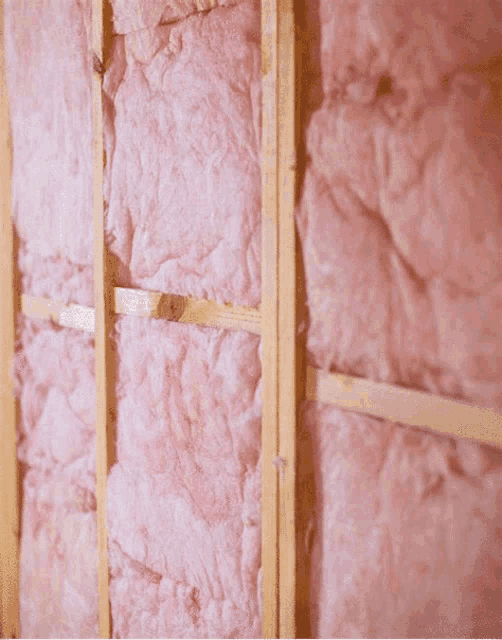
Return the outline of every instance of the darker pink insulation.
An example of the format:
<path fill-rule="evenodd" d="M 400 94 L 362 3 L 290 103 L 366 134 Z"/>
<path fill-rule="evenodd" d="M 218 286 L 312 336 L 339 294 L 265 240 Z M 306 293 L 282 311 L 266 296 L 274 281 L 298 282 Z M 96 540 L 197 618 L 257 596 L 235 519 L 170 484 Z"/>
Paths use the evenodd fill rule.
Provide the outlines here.
<path fill-rule="evenodd" d="M 307 0 L 297 9 L 302 55 L 302 137 L 297 217 L 303 258 L 308 361 L 317 367 L 409 387 L 502 410 L 502 272 L 502 165 L 499 156 L 502 139 L 502 6 L 493 0 L 439 4 L 431 1 Z M 252 334 L 175 324 L 159 319 L 119 317 L 114 335 L 117 362 L 116 459 L 108 480 L 110 595 L 114 637 L 259 637 L 261 633 L 260 556 L 261 551 L 260 458 L 261 400 L 260 339 Z M 115 285 L 177 293 L 257 307 L 260 301 L 261 134 L 260 5 L 258 1 L 116 0 L 112 3 L 113 45 L 104 83 L 106 238 L 114 255 Z M 309 555 L 310 595 L 299 624 L 315 637 L 498 637 L 502 630 L 502 453 L 495 448 L 392 423 L 316 403 L 306 403 L 299 422 L 301 541 Z M 13 201 L 23 293 L 93 306 L 90 0 L 47 0 L 43 3 L 6 1 L 7 63 L 14 148 Z M 91 334 L 20 317 L 15 379 L 21 403 L 18 450 L 23 472 L 21 559 L 21 629 L 23 637 L 98 637 L 93 344 Z"/>

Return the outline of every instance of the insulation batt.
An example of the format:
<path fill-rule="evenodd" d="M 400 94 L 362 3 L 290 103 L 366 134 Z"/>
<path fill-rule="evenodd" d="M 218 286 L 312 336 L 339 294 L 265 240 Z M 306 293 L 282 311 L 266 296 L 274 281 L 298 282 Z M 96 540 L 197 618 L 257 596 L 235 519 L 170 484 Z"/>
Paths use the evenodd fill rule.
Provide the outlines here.
<path fill-rule="evenodd" d="M 117 462 L 109 476 L 108 516 L 110 539 L 110 593 L 114 637 L 260 637 L 261 631 L 258 590 L 260 559 L 260 430 L 261 422 L 259 338 L 246 334 L 168 325 L 164 321 L 124 318 L 117 323 Z M 138 2 L 137 21 L 130 18 L 133 3 L 114 3 L 115 36 L 111 63 L 105 79 L 106 144 L 108 163 L 105 191 L 110 248 L 116 257 L 118 284 L 255 306 L 260 303 L 260 152 L 259 148 L 260 70 L 260 14 L 251 2 L 194 12 L 194 3 L 148 6 Z"/>
<path fill-rule="evenodd" d="M 305 144 L 308 161 L 298 211 L 306 284 L 308 359 L 313 366 L 409 387 L 502 409 L 502 334 L 499 319 L 502 306 L 502 168 L 499 155 L 502 133 L 500 44 L 502 9 L 499 3 L 367 2 L 332 2 L 321 0 L 307 19 L 307 95 Z M 446 437 L 308 402 L 301 439 L 313 463 L 302 472 L 306 487 L 314 469 L 315 503 L 311 513 L 314 532 L 305 542 L 311 549 L 311 633 L 316 637 L 495 637 L 501 634 L 502 492 L 501 452 L 469 441 Z"/>
<path fill-rule="evenodd" d="M 258 637 L 262 634 L 259 595 L 260 539 L 260 377 L 259 338 L 248 334 L 170 325 L 164 321 L 124 318 L 116 322 L 116 463 L 109 476 L 108 507 L 110 594 L 114 637 Z M 115 31 L 111 63 L 105 78 L 104 108 L 106 153 L 105 198 L 107 237 L 116 267 L 116 283 L 251 305 L 260 303 L 260 197 L 259 118 L 260 93 L 260 15 L 251 3 L 214 9 L 189 3 L 161 11 L 166 20 L 184 20 L 159 26 L 148 10 L 139 12 L 147 22 L 129 21 L 137 12 L 114 7 Z M 10 79 L 14 142 L 14 206 L 23 292 L 92 306 L 92 238 L 89 3 L 51 2 L 39 6 L 8 5 Z M 24 462 L 21 621 L 23 637 L 97 637 L 97 561 L 93 446 L 94 396 L 76 374 L 87 369 L 92 381 L 92 339 L 72 331 L 26 320 L 21 324 L 17 374 L 22 413 L 20 457 Z M 79 544 L 71 545 L 72 527 L 80 518 Z M 71 400 L 75 388 L 83 415 L 77 414 Z M 22 101 L 32 93 L 31 109 Z M 74 174 L 79 189 L 71 189 Z"/>
<path fill-rule="evenodd" d="M 388 382 L 502 409 L 501 270 L 500 65 L 501 7 L 489 1 L 447 3 L 310 0 L 298 14 L 304 33 L 303 116 L 305 152 L 299 195 L 298 220 L 305 273 L 308 360 L 317 367 Z M 260 339 L 250 334 L 178 325 L 157 319 L 118 318 L 113 336 L 116 365 L 116 449 L 108 483 L 109 564 L 113 637 L 260 637 Z M 260 301 L 260 3 L 205 0 L 116 0 L 112 4 L 114 34 L 104 84 L 106 170 L 104 190 L 108 247 L 113 254 L 115 284 L 257 306 Z M 299 421 L 301 543 L 309 555 L 310 597 L 298 623 L 314 637 L 497 637 L 501 634 L 502 500 L 502 455 L 497 449 L 308 402 Z M 5 2 L 9 93 L 13 136 L 13 203 L 23 292 L 92 306 L 92 203 L 90 2 L 74 0 L 23 3 Z M 21 558 L 21 630 L 23 637 L 98 637 L 93 342 L 88 334 L 20 317 L 15 379 L 21 404 L 18 453 L 23 471 Z"/>

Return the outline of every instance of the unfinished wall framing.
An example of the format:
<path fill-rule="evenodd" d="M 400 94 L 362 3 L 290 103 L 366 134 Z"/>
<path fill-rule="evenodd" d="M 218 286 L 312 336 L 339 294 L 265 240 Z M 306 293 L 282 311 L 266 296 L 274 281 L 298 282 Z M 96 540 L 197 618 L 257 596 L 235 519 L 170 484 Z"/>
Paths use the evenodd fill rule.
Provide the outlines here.
<path fill-rule="evenodd" d="M 374 380 L 368 375 L 346 375 L 332 370 L 346 370 L 333 364 L 327 355 L 323 366 L 314 366 L 322 357 L 313 355 L 324 338 L 319 337 L 319 318 L 332 303 L 328 295 L 323 303 L 322 263 L 329 248 L 321 247 L 314 258 L 315 266 L 309 266 L 309 285 L 317 296 L 312 322 L 318 332 L 311 339 L 309 365 L 298 389 L 298 273 L 303 267 L 299 264 L 295 226 L 299 226 L 306 254 L 312 247 L 313 232 L 319 242 L 325 232 L 314 227 L 307 229 L 306 212 L 312 205 L 308 198 L 316 198 L 328 209 L 335 200 L 326 195 L 329 176 L 319 177 L 324 170 L 322 161 L 338 153 L 354 176 L 353 192 L 338 191 L 336 206 L 361 198 L 353 205 L 358 211 L 371 201 L 368 211 L 378 206 L 357 182 L 359 165 L 354 164 L 343 143 L 327 143 L 323 148 L 323 127 L 330 132 L 333 126 L 330 105 L 318 110 L 310 126 L 310 145 L 320 149 L 314 169 L 307 169 L 302 203 L 294 201 L 298 185 L 298 104 L 301 101 L 299 84 L 295 78 L 295 52 L 298 51 L 292 0 L 261 0 L 261 305 L 237 303 L 245 299 L 243 293 L 233 297 L 238 302 L 222 303 L 221 298 L 230 299 L 227 292 L 217 300 L 208 295 L 189 295 L 148 289 L 152 287 L 121 286 L 109 247 L 110 229 L 105 224 L 106 215 L 112 216 L 113 206 L 109 178 L 105 178 L 107 164 L 103 161 L 112 146 L 115 153 L 115 140 L 112 145 L 105 142 L 105 118 L 111 118 L 110 96 L 103 90 L 115 82 L 113 70 L 105 81 L 108 72 L 103 35 L 103 0 L 92 0 L 91 22 L 94 260 L 93 260 L 94 306 L 15 291 L 13 218 L 10 192 L 11 191 L 11 132 L 5 85 L 3 0 L 0 0 L 2 26 L 0 69 L 1 225 L 0 286 L 2 290 L 0 412 L 3 417 L 0 435 L 4 444 L 0 450 L 0 539 L 3 541 L 0 555 L 1 637 L 19 637 L 19 518 L 16 424 L 18 424 L 14 399 L 13 360 L 15 354 L 15 309 L 21 317 L 50 322 L 75 331 L 75 335 L 86 334 L 95 340 L 96 526 L 98 555 L 99 632 L 102 638 L 126 636 L 115 635 L 109 581 L 123 576 L 115 567 L 115 560 L 109 564 L 109 517 L 107 521 L 107 490 L 117 493 L 117 484 L 108 485 L 110 471 L 122 453 L 113 441 L 116 418 L 115 377 L 121 377 L 117 369 L 115 333 L 127 335 L 128 325 L 114 326 L 120 321 L 140 322 L 168 321 L 178 327 L 198 325 L 240 335 L 239 331 L 261 339 L 261 556 L 263 609 L 261 613 L 261 632 L 263 637 L 297 637 L 298 547 L 310 547 L 312 526 L 309 524 L 306 537 L 297 527 L 301 501 L 305 499 L 298 495 L 298 470 L 303 463 L 305 431 L 300 422 L 314 423 L 317 420 L 328 426 L 319 437 L 323 456 L 331 446 L 324 432 L 340 423 L 348 434 L 342 437 L 357 441 L 362 430 L 378 449 L 376 431 L 389 427 L 395 440 L 429 439 L 437 447 L 436 458 L 448 437 L 465 439 L 467 468 L 472 468 L 473 479 L 484 464 L 477 459 L 483 456 L 469 447 L 469 440 L 502 447 L 502 414 L 498 403 L 490 400 L 498 388 L 496 379 L 486 392 L 487 401 L 483 403 L 483 394 L 479 393 L 480 403 L 467 402 L 452 382 L 452 392 L 444 391 L 450 382 L 441 383 L 434 380 L 434 367 L 431 365 L 430 386 L 439 390 L 434 393 L 424 391 L 427 383 L 406 384 L 407 373 L 394 377 L 375 367 Z M 125 11 L 116 19 L 119 26 L 129 21 L 136 26 L 129 35 L 124 27 L 124 33 L 131 39 L 131 49 L 142 63 L 131 63 L 131 69 L 146 63 L 148 47 L 158 50 L 166 41 L 176 56 L 181 46 L 176 39 L 179 34 L 165 36 L 173 19 L 168 10 L 162 23 L 160 13 L 151 18 L 161 31 L 154 32 L 158 41 L 142 40 L 150 16 L 129 14 Z M 354 614 L 354 620 L 341 621 L 332 614 L 325 614 L 315 631 L 319 638 L 329 633 L 347 633 L 351 629 L 377 638 L 379 634 L 407 632 L 409 621 L 396 623 L 382 622 L 380 627 L 372 627 L 371 615 L 367 621 L 362 614 Z M 469 100 L 491 100 L 487 83 L 475 84 L 476 68 L 471 76 L 462 75 L 447 108 L 452 126 L 462 126 L 455 121 L 455 108 L 471 108 Z M 324 31 L 323 64 L 331 71 L 325 73 L 325 95 L 331 95 L 333 101 L 340 91 L 340 85 L 349 81 L 335 78 L 329 33 L 334 32 L 337 20 L 343 22 L 335 9 L 323 8 L 326 24 L 331 24 L 331 31 Z M 362 99 L 358 102 L 358 93 L 366 90 L 358 83 L 356 88 L 349 82 L 348 97 L 357 103 L 352 112 L 341 105 L 340 117 L 350 130 L 371 101 Z M 385 180 L 391 180 L 389 202 L 397 198 L 399 182 L 405 179 L 388 169 L 391 162 L 387 156 L 382 162 L 387 167 Z M 195 620 L 201 610 L 199 591 L 188 591 L 185 597 L 187 610 Z M 395 269 L 404 281 L 413 270 L 401 255 L 389 261 L 388 270 Z M 143 589 L 148 589 L 162 582 L 161 570 L 148 570 Z M 384 481 L 391 483 L 399 467 L 399 450 L 389 449 L 396 459 L 396 469 L 385 467 L 385 461 L 380 462 L 386 474 Z M 404 238 L 407 230 L 391 219 L 385 242 L 394 236 Z M 217 2 L 191 7 L 184 16 L 211 11 Z M 116 607 L 122 611 L 126 601 L 123 586 L 115 586 Z M 206 28 L 203 15 L 186 40 L 190 42 Z M 409 89 L 411 103 L 406 106 L 411 112 L 420 108 L 420 96 Z M 399 68 L 399 58 L 396 58 L 394 74 L 405 85 L 408 71 Z M 438 97 L 437 106 L 428 113 L 432 124 L 441 129 L 435 119 L 442 107 Z M 384 135 L 395 135 L 384 131 L 384 123 L 375 124 L 376 138 L 382 143 Z M 382 87 L 381 77 L 374 87 L 376 97 L 393 92 Z M 424 496 L 440 491 L 441 482 L 423 488 Z M 342 526 L 365 528 L 366 516 Z M 361 214 L 361 226 L 374 224 L 372 214 Z M 299 398 L 311 403 L 305 417 L 299 408 Z M 240 628 L 256 634 L 256 623 L 243 622 Z M 497 286 L 496 275 L 482 284 L 488 290 Z M 399 621 L 407 616 L 397 604 L 394 616 Z M 375 148 L 375 164 L 388 152 Z M 222 18 L 214 27 L 222 32 L 228 26 Z M 203 627 L 208 638 L 220 628 Z M 415 302 L 411 297 L 404 302 L 408 313 Z M 418 299 L 423 282 L 415 286 L 413 295 Z M 129 565 L 138 571 L 139 561 L 129 558 Z M 465 478 L 466 473 L 457 470 L 453 462 L 452 473 Z M 120 65 L 126 65 L 126 53 L 119 53 Z M 489 247 L 496 247 L 495 235 L 488 237 Z M 115 546 L 112 553 L 125 556 L 128 554 Z M 344 52 L 331 43 L 336 54 L 343 58 Z M 116 633 L 127 634 L 128 621 Z M 498 476 L 489 477 L 496 492 Z M 151 331 L 161 331 L 160 325 L 148 324 Z M 487 126 L 497 127 L 485 112 Z M 470 480 L 472 487 L 481 486 L 481 480 Z M 154 68 L 148 82 L 157 82 Z M 435 280 L 435 294 L 444 284 Z M 476 376 L 470 387 L 476 397 Z M 424 430 L 413 436 L 412 426 Z M 140 334 L 147 329 L 131 324 Z M 462 289 L 456 295 L 471 299 Z M 345 530 L 339 532 L 338 540 L 344 540 Z M 374 249 L 366 247 L 366 254 L 371 257 Z M 316 610 L 325 602 L 320 595 Z M 482 54 L 490 59 L 494 52 L 487 51 Z M 175 592 L 181 583 L 173 578 Z M 343 228 L 341 223 L 332 228 L 337 232 Z M 346 368 L 358 372 L 358 364 Z M 231 618 L 235 610 L 221 614 Z M 159 442 L 147 445 L 158 450 Z M 349 595 L 344 606 L 350 609 Z M 424 128 L 416 136 L 426 136 Z M 496 515 L 495 507 L 485 507 Z M 393 140 L 394 147 L 399 147 L 400 141 Z M 367 492 L 372 495 L 373 488 L 366 486 Z M 443 456 L 450 461 L 450 450 Z M 434 82 L 428 77 L 431 92 Z M 451 629 L 459 631 L 452 621 Z M 332 179 L 338 189 L 336 176 Z"/>

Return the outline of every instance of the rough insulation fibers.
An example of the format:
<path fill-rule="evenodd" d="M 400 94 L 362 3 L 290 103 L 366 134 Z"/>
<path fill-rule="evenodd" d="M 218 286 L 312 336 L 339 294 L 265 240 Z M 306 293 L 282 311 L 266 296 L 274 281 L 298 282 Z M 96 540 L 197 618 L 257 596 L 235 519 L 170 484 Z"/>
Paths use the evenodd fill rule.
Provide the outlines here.
<path fill-rule="evenodd" d="M 449 3 L 310 0 L 296 9 L 302 53 L 302 138 L 297 215 L 304 269 L 308 360 L 316 367 L 392 383 L 502 410 L 501 263 L 501 6 L 488 0 Z M 261 633 L 260 558 L 260 340 L 251 334 L 177 325 L 164 320 L 122 317 L 113 335 L 117 365 L 116 460 L 108 480 L 110 591 L 113 637 L 259 637 Z M 104 191 L 108 245 L 114 256 L 114 284 L 257 306 L 260 301 L 260 138 L 261 134 L 260 11 L 259 2 L 201 2 L 165 0 L 117 0 L 112 3 L 112 44 L 104 84 L 106 169 Z M 309 555 L 310 593 L 298 622 L 304 634 L 316 637 L 497 637 L 502 632 L 502 456 L 497 449 L 309 402 L 301 414 L 299 448 L 302 481 L 300 539 Z M 75 0 L 51 0 L 41 3 L 6 1 L 7 60 L 14 148 L 13 201 L 23 293 L 92 306 L 92 203 L 90 2 Z M 18 454 L 23 470 L 21 561 L 21 628 L 23 637 L 94 637 L 98 636 L 93 351 L 92 334 L 19 318 L 16 375 L 21 411 Z"/>

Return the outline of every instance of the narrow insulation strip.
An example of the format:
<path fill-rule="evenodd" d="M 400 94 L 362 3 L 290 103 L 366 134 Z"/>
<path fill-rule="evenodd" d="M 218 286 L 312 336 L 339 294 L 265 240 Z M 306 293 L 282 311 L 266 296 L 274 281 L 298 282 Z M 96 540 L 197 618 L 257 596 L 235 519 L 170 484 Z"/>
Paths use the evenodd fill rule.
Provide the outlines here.
<path fill-rule="evenodd" d="M 0 226 L 0 376 L 0 542 L 0 632 L 3 637 L 19 637 L 19 545 L 18 476 L 16 446 L 16 409 L 12 371 L 15 343 L 15 297 L 13 259 L 13 233 L 11 207 L 11 187 L 10 183 L 12 147 L 4 58 L 4 0 L 0 0 Z"/>

